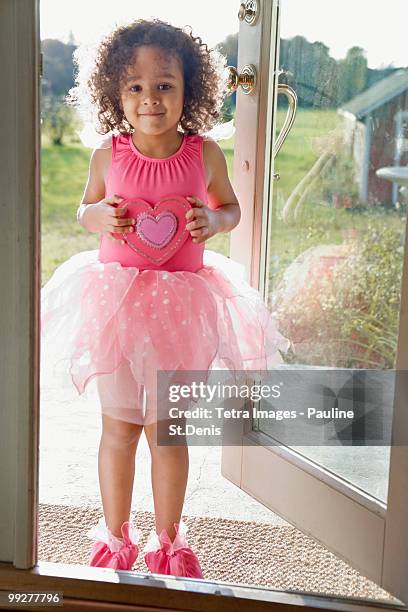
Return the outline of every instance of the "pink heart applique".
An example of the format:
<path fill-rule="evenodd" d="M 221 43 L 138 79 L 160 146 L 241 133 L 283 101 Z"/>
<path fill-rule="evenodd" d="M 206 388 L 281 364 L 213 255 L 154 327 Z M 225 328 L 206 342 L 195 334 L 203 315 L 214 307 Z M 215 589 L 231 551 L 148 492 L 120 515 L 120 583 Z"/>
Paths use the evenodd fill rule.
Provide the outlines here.
<path fill-rule="evenodd" d="M 149 245 L 158 248 L 162 248 L 170 242 L 177 229 L 177 218 L 172 211 L 169 211 L 158 214 L 157 217 L 149 213 L 140 213 L 136 226 L 136 231 L 141 239 Z"/>
<path fill-rule="evenodd" d="M 132 200 L 124 200 L 117 207 L 122 207 L 127 204 L 127 211 L 125 218 L 136 218 L 135 231 L 132 233 L 112 233 L 116 237 L 120 237 L 126 241 L 127 246 L 140 255 L 157 264 L 162 264 L 172 257 L 182 246 L 190 234 L 186 228 L 187 222 L 185 215 L 191 207 L 190 203 L 182 196 L 169 196 L 157 202 L 154 206 L 142 199 Z"/>

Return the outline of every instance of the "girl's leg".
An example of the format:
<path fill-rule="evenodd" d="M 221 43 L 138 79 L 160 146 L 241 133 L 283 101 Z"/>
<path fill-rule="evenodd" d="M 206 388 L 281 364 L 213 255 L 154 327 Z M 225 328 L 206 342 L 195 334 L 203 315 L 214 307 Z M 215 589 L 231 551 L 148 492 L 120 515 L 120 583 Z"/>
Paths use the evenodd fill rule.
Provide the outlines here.
<path fill-rule="evenodd" d="M 129 520 L 135 469 L 135 455 L 138 443 L 143 427 L 102 415 L 103 429 L 99 447 L 98 462 L 99 480 L 104 514 L 106 524 L 115 536 L 121 537 L 121 527 L 123 523 Z"/>
<path fill-rule="evenodd" d="M 145 426 L 145 432 L 151 454 L 151 473 L 157 534 L 161 533 L 162 529 L 166 530 L 172 541 L 176 535 L 173 523 L 179 523 L 181 518 L 188 476 L 189 463 L 188 446 L 163 446 L 157 445 L 156 433 L 157 425 L 153 423 Z"/>
<path fill-rule="evenodd" d="M 106 525 L 115 536 L 121 537 L 121 527 L 123 523 L 129 520 L 135 469 L 135 457 L 137 446 L 143 427 L 143 385 L 138 385 L 133 377 L 128 363 L 124 361 L 114 373 L 102 375 L 97 378 L 97 387 L 101 405 L 102 419 L 102 434 L 99 447 L 98 462 L 99 480 L 104 514 Z"/>
<path fill-rule="evenodd" d="M 160 414 L 159 406 L 168 406 L 166 388 L 162 388 L 162 378 L 158 384 L 157 372 L 152 368 L 148 374 L 145 388 L 146 398 L 146 415 L 144 428 L 151 455 L 151 475 L 156 525 L 156 531 L 159 536 L 164 528 L 173 541 L 175 534 L 174 523 L 179 523 L 181 518 L 188 476 L 189 464 L 188 446 L 168 446 L 157 443 L 157 431 L 159 426 L 161 432 L 165 431 L 171 421 L 166 422 L 166 414 Z M 158 418 L 162 419 L 158 427 L 157 421 Z M 166 437 L 160 436 L 161 440 Z"/>

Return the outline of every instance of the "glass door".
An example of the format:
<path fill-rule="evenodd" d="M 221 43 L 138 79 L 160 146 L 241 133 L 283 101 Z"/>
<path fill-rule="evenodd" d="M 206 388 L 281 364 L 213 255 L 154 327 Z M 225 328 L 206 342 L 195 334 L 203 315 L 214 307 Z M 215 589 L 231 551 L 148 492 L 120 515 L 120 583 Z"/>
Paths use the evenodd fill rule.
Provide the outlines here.
<path fill-rule="evenodd" d="M 390 547 L 386 534 L 399 531 L 395 521 L 393 530 L 389 519 L 402 485 L 402 442 L 395 443 L 396 412 L 404 384 L 401 370 L 408 344 L 401 309 L 403 287 L 403 264 L 406 257 L 407 157 L 394 152 L 404 150 L 404 120 L 408 105 L 408 70 L 397 29 L 407 10 L 403 1 L 393 0 L 387 9 L 349 0 L 338 2 L 283 0 L 273 15 L 277 43 L 269 55 L 269 97 L 265 111 L 272 133 L 278 133 L 286 115 L 286 99 L 277 95 L 276 75 L 297 92 L 298 108 L 295 122 L 280 152 L 274 156 L 274 140 L 266 141 L 263 172 L 263 199 L 254 218 L 260 226 L 259 247 L 251 244 L 251 282 L 264 291 L 265 300 L 276 318 L 281 332 L 291 340 L 291 347 L 277 371 L 261 373 L 262 382 L 280 381 L 282 391 L 279 401 L 260 400 L 250 429 L 242 431 L 242 449 L 224 448 L 224 474 L 257 499 L 336 553 L 373 581 L 401 597 L 404 591 L 401 580 L 392 580 L 382 549 Z M 402 576 L 402 554 L 395 552 L 394 570 Z M 278 412 L 286 410 L 289 416 L 277 419 Z"/>

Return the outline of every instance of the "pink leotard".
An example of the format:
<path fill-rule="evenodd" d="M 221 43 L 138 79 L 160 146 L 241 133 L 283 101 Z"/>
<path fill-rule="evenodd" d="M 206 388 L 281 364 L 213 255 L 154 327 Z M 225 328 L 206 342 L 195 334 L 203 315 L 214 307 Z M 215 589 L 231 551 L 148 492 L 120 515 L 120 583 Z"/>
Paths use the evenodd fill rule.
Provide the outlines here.
<path fill-rule="evenodd" d="M 116 195 L 125 199 L 133 199 L 140 198 L 153 205 L 159 200 L 169 195 L 188 196 L 196 196 L 208 205 L 205 169 L 203 159 L 203 137 L 199 135 L 185 135 L 179 149 L 171 156 L 161 159 L 147 157 L 140 153 L 134 145 L 131 135 L 112 135 L 112 159 L 105 185 L 106 189 L 106 197 Z M 101 236 L 99 255 L 99 260 L 104 263 L 116 261 L 125 267 L 136 267 L 142 270 L 148 269 L 174 271 L 183 270 L 195 272 L 203 266 L 204 243 L 198 244 L 193 243 L 190 233 L 184 244 L 171 258 L 161 265 L 149 261 L 134 251 L 126 244 L 114 243 L 105 236 Z"/>

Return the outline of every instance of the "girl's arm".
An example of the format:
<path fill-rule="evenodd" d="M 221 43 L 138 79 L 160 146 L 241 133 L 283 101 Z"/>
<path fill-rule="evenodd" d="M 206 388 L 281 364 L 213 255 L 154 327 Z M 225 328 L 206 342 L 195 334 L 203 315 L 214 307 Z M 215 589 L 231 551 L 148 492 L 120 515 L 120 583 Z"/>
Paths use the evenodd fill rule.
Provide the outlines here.
<path fill-rule="evenodd" d="M 83 196 L 79 207 L 77 211 L 77 220 L 83 227 L 84 213 L 87 205 L 101 201 L 105 196 L 104 170 L 107 160 L 109 164 L 110 149 L 95 149 L 92 154 L 90 160 L 88 177 Z"/>
<path fill-rule="evenodd" d="M 234 228 L 240 221 L 241 213 L 239 204 L 229 178 L 226 160 L 223 152 L 219 145 L 214 141 L 209 139 L 204 141 L 204 159 L 206 167 L 208 179 L 208 186 L 207 190 L 208 194 L 209 205 L 217 214 L 215 219 L 218 219 L 216 232 L 228 232 Z"/>
<path fill-rule="evenodd" d="M 110 233 L 117 233 L 132 232 L 135 220 L 132 218 L 121 219 L 127 212 L 127 207 L 115 208 L 115 205 L 120 203 L 124 199 L 115 195 L 105 197 L 105 177 L 108 170 L 111 159 L 111 149 L 97 149 L 93 151 L 90 162 L 88 179 L 80 205 L 77 212 L 77 221 L 89 232 L 105 234 L 110 241 L 123 243 L 123 240 L 116 239 Z"/>
<path fill-rule="evenodd" d="M 229 232 L 239 223 L 241 215 L 239 203 L 229 180 L 225 156 L 217 143 L 212 140 L 205 140 L 203 144 L 203 155 L 207 178 L 207 189 L 209 206 L 205 205 L 200 199 L 194 196 L 187 198 L 193 208 L 186 213 L 187 223 L 186 227 L 192 237 L 193 242 L 199 244 L 220 232 Z"/>

